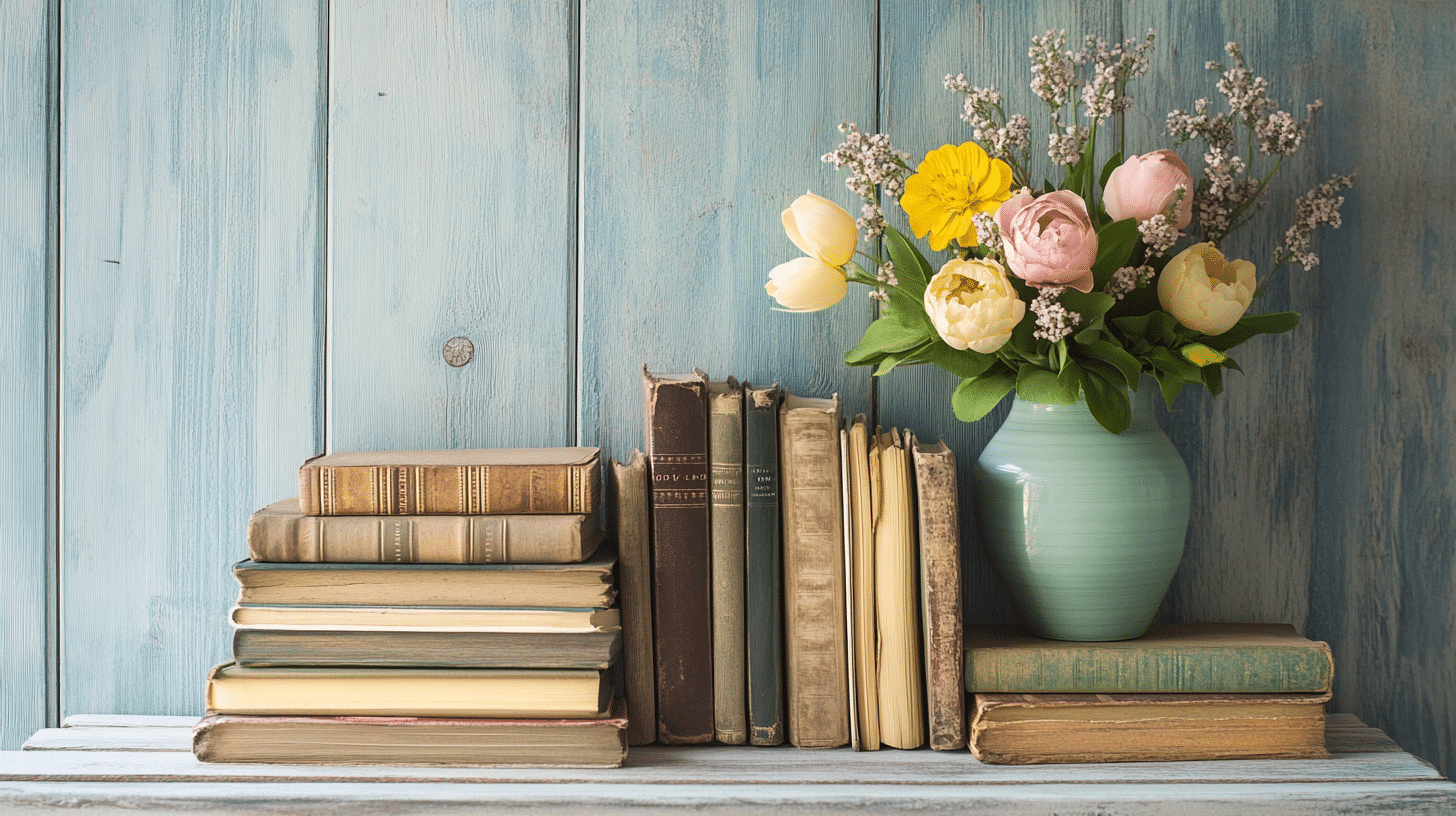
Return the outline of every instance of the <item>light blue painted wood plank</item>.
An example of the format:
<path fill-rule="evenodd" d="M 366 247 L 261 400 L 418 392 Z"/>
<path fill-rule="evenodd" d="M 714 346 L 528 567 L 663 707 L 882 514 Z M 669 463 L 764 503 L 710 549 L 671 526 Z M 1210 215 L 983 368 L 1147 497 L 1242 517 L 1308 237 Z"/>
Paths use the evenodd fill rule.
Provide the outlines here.
<path fill-rule="evenodd" d="M 569 2 L 352 1 L 334 4 L 330 12 L 330 279 L 328 443 L 329 450 L 562 445 L 571 443 L 575 290 L 571 258 L 575 229 Z M 453 337 L 467 337 L 474 345 L 474 360 L 459 369 L 444 362 L 441 348 Z"/>
<path fill-rule="evenodd" d="M 812 314 L 777 313 L 763 288 L 771 267 L 801 255 L 781 230 L 780 212 L 808 189 L 859 212 L 852 195 L 820 157 L 836 145 L 840 121 L 867 121 L 873 113 L 873 2 L 699 2 L 646 4 L 622 0 L 588 0 L 583 7 L 581 72 L 582 148 L 581 339 L 581 440 L 621 459 L 643 443 L 642 366 L 661 372 L 702 368 L 717 380 L 732 375 L 761 385 L 777 381 L 795 395 L 841 394 L 848 415 L 871 410 L 868 372 L 848 369 L 840 360 L 871 318 L 863 289 L 828 311 Z"/>
<path fill-rule="evenodd" d="M 0 525 L 0 564 L 5 564 L 0 586 L 0 750 L 16 749 L 29 733 L 44 725 L 47 720 L 49 643 L 47 638 L 50 564 L 54 551 L 52 476 L 53 427 L 49 418 L 53 380 L 54 278 L 52 230 L 53 217 L 50 90 L 55 7 L 47 0 L 0 4 L 0 192 L 0 291 L 7 293 L 0 301 L 0 463 L 0 502 L 7 510 Z"/>
<path fill-rule="evenodd" d="M 245 556 L 244 531 L 250 512 L 296 490 L 296 467 L 319 448 L 315 319 L 319 286 L 318 7 L 296 2 L 135 2 L 65 5 L 62 18 L 61 251 L 61 709 L 67 713 L 200 713 L 205 671 L 229 654 L 227 611 L 237 592 L 227 566 Z"/>
<path fill-rule="evenodd" d="M 946 0 L 882 3 L 881 130 L 890 134 L 897 147 L 910 153 L 912 168 L 933 148 L 973 140 L 972 127 L 960 120 L 963 96 L 944 90 L 944 76 L 964 73 L 973 86 L 1000 88 L 1007 113 L 1022 112 L 1032 119 L 1039 146 L 1045 138 L 1044 104 L 1028 90 L 1031 77 L 1027 52 L 1032 37 L 1050 30 L 1067 30 L 1070 43 L 1087 33 L 1113 37 L 1115 14 L 1106 3 L 1076 0 L 1022 5 L 970 4 Z M 879 423 L 913 429 L 921 439 L 943 438 L 956 453 L 961 506 L 964 605 L 967 621 L 981 623 L 1015 620 L 1009 599 L 980 544 L 976 530 L 970 481 L 973 463 L 1004 418 L 1010 400 L 978 423 L 960 423 L 952 413 L 950 397 L 959 380 L 934 366 L 895 370 L 878 379 Z M 913 238 L 898 202 L 886 202 L 883 209 L 897 229 Z M 917 243 L 935 270 L 949 258 L 951 253 L 933 253 L 923 239 Z M 1039 178 L 1051 176 L 1050 163 L 1043 150 L 1032 151 Z"/>

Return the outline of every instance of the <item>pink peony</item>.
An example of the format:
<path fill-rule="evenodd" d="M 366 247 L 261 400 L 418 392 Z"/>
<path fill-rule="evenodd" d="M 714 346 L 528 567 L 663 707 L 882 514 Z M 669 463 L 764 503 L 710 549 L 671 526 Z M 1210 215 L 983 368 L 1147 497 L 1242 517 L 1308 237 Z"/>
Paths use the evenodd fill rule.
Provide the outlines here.
<path fill-rule="evenodd" d="M 1103 204 L 1109 216 L 1114 220 L 1132 218 L 1141 223 L 1168 209 L 1178 197 L 1177 188 L 1181 186 L 1185 190 L 1172 215 L 1172 222 L 1179 231 L 1185 230 L 1192 220 L 1193 183 L 1189 167 L 1172 151 L 1165 149 L 1132 156 L 1111 172 L 1104 190 Z"/>
<path fill-rule="evenodd" d="M 1083 200 L 1072 191 L 1060 190 L 1036 197 L 1024 187 L 1002 205 L 996 214 L 1008 266 L 1012 273 L 1033 286 L 1069 286 L 1083 292 L 1089 292 L 1093 285 L 1092 267 L 1096 260 L 1098 245 L 1097 237 Z"/>

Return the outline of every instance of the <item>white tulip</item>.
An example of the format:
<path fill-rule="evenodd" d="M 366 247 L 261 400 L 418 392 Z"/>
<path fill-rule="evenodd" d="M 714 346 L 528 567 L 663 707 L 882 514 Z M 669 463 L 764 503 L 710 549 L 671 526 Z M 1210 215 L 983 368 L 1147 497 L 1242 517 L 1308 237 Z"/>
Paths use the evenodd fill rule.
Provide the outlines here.
<path fill-rule="evenodd" d="M 1172 258 L 1161 272 L 1158 282 L 1158 298 L 1163 308 L 1184 326 L 1209 335 L 1219 335 L 1231 329 L 1249 308 L 1256 286 L 1254 264 L 1245 260 L 1229 260 L 1211 243 L 1200 243 L 1189 247 Z"/>
<path fill-rule="evenodd" d="M 1002 266 L 993 260 L 968 260 L 954 259 L 944 265 L 928 283 L 924 297 L 925 309 L 941 338 L 953 348 L 988 354 L 996 351 L 1008 341 L 1013 330 L 1026 313 L 1026 306 L 1011 285 Z"/>
<path fill-rule="evenodd" d="M 807 192 L 792 202 L 790 207 L 782 212 L 782 221 L 785 231 L 792 242 L 806 254 L 830 266 L 841 267 L 851 260 L 857 244 L 858 234 L 854 218 L 843 208 L 826 198 Z"/>
<path fill-rule="evenodd" d="M 832 266 L 817 258 L 802 257 L 776 266 L 770 273 L 770 279 L 765 286 L 767 293 L 776 299 L 785 310 L 797 312 L 809 312 L 821 310 L 834 305 L 844 298 L 847 290 L 847 279 L 842 269 Z"/>

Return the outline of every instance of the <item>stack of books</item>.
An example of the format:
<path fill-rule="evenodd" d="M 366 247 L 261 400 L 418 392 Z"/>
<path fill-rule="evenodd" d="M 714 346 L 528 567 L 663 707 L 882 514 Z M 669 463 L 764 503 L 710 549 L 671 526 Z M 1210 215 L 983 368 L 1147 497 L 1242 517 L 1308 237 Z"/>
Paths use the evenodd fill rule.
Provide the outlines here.
<path fill-rule="evenodd" d="M 966 732 L 955 462 L 948 447 L 920 444 L 911 433 L 871 431 L 858 415 L 846 423 L 837 398 L 803 397 L 734 380 L 712 381 L 704 374 L 655 375 L 644 368 L 646 452 L 612 465 L 617 488 L 628 702 L 634 713 L 651 712 L 651 723 L 634 722 L 630 742 L 754 744 L 838 747 L 964 748 Z"/>
<path fill-rule="evenodd" d="M 1325 757 L 1325 705 L 1330 698 L 1334 659 L 1327 644 L 1305 639 L 1289 624 L 1158 624 L 1142 639 L 1103 643 L 1060 642 L 1040 639 L 1010 627 L 966 627 L 965 684 L 974 697 L 969 746 L 976 758 L 995 764 L 1017 764 Z"/>
<path fill-rule="evenodd" d="M 613 690 L 622 637 L 614 583 L 615 553 L 601 540 L 599 452 L 592 448 L 337 453 L 307 461 L 300 471 L 300 496 L 257 511 L 248 527 L 249 558 L 232 568 L 241 590 L 232 615 L 234 660 L 212 669 L 207 681 L 208 714 L 194 730 L 194 753 L 203 761 L 421 765 L 618 766 L 625 757 L 626 712 Z"/>

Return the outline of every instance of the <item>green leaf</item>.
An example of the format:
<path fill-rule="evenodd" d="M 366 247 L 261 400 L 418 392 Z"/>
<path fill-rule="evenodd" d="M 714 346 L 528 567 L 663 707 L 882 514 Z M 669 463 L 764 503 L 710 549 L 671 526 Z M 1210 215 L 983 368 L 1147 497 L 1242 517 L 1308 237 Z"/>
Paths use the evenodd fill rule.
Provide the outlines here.
<path fill-rule="evenodd" d="M 1146 314 L 1115 318 L 1111 322 L 1130 339 L 1139 339 L 1154 345 L 1168 346 L 1176 343 L 1178 323 L 1172 316 L 1162 310 L 1155 310 Z"/>
<path fill-rule="evenodd" d="M 1142 363 L 1118 343 L 1100 339 L 1081 343 L 1081 348 L 1086 356 L 1110 366 L 1118 373 L 1129 388 L 1136 388 L 1141 375 Z"/>
<path fill-rule="evenodd" d="M 1127 266 L 1140 237 L 1135 219 L 1129 218 L 1110 223 L 1098 231 L 1098 254 L 1093 267 L 1094 277 L 1094 285 L 1098 291 L 1104 287 L 1118 269 Z"/>
<path fill-rule="evenodd" d="M 1119 151 L 1112 156 L 1104 166 L 1101 172 L 1099 180 L 1099 187 L 1104 190 L 1112 172 L 1123 163 L 1123 153 Z"/>
<path fill-rule="evenodd" d="M 1237 322 L 1233 328 L 1223 334 L 1203 339 L 1204 344 L 1219 351 L 1225 351 L 1238 345 L 1259 334 L 1270 334 L 1288 332 L 1298 324 L 1300 316 L 1297 312 L 1284 312 L 1253 315 L 1246 315 Z"/>
<path fill-rule="evenodd" d="M 1223 367 L 1220 365 L 1209 365 L 1202 369 L 1203 383 L 1211 395 L 1218 395 L 1223 390 L 1223 379 L 1222 375 Z"/>
<path fill-rule="evenodd" d="M 1111 296 L 1097 290 L 1087 293 L 1083 293 L 1075 289 L 1067 288 L 1058 299 L 1060 303 L 1072 311 L 1079 313 L 1085 322 L 1092 322 L 1101 317 L 1116 304 L 1116 300 Z"/>
<path fill-rule="evenodd" d="M 923 344 L 928 337 L 921 327 L 910 327 L 890 317 L 883 317 L 872 322 L 867 328 L 859 343 L 844 355 L 844 362 L 849 365 L 864 365 L 873 362 L 882 354 L 909 350 Z"/>
<path fill-rule="evenodd" d="M 1095 368 L 1089 368 L 1084 371 L 1082 383 L 1085 390 L 1087 405 L 1094 418 L 1105 429 L 1114 434 L 1119 434 L 1127 430 L 1131 422 L 1131 410 L 1128 392 L 1119 383 L 1105 377 L 1106 372 L 1099 373 Z M 1116 372 L 1112 371 L 1114 379 L 1118 378 Z"/>
<path fill-rule="evenodd" d="M 884 242 L 895 268 L 895 273 L 900 281 L 899 287 L 909 290 L 917 297 L 923 296 L 923 290 L 933 273 L 928 262 L 915 245 L 893 227 L 886 224 Z"/>
<path fill-rule="evenodd" d="M 886 353 L 879 361 L 879 366 L 874 373 L 874 376 L 882 376 L 902 364 L 914 364 L 918 355 L 922 352 L 924 348 L 932 344 L 934 340 L 927 340 L 914 348 L 897 352 Z"/>
<path fill-rule="evenodd" d="M 886 286 L 885 291 L 888 298 L 882 306 L 882 315 L 896 321 L 910 329 L 917 330 L 927 336 L 938 336 L 923 307 L 923 286 L 919 293 L 913 293 L 902 286 L 898 287 Z"/>
<path fill-rule="evenodd" d="M 1068 355 L 1065 360 L 1058 377 L 1058 382 L 1062 389 L 1073 394 L 1075 398 L 1079 392 L 1083 370 L 1077 362 Z"/>
<path fill-rule="evenodd" d="M 1023 365 L 1018 373 L 1015 386 L 1018 397 L 1029 402 L 1049 404 L 1069 404 L 1076 401 L 1076 393 L 1063 387 L 1056 373 L 1032 365 Z"/>
<path fill-rule="evenodd" d="M 963 379 L 979 376 L 989 369 L 997 360 L 994 356 L 983 354 L 969 350 L 956 350 L 942 341 L 933 344 L 924 354 L 925 360 Z"/>
<path fill-rule="evenodd" d="M 963 379 L 952 395 L 952 406 L 957 419 L 964 422 L 972 422 L 980 419 L 994 409 L 1006 395 L 1012 391 L 1016 383 L 1016 376 L 1002 367 L 976 377 Z"/>

